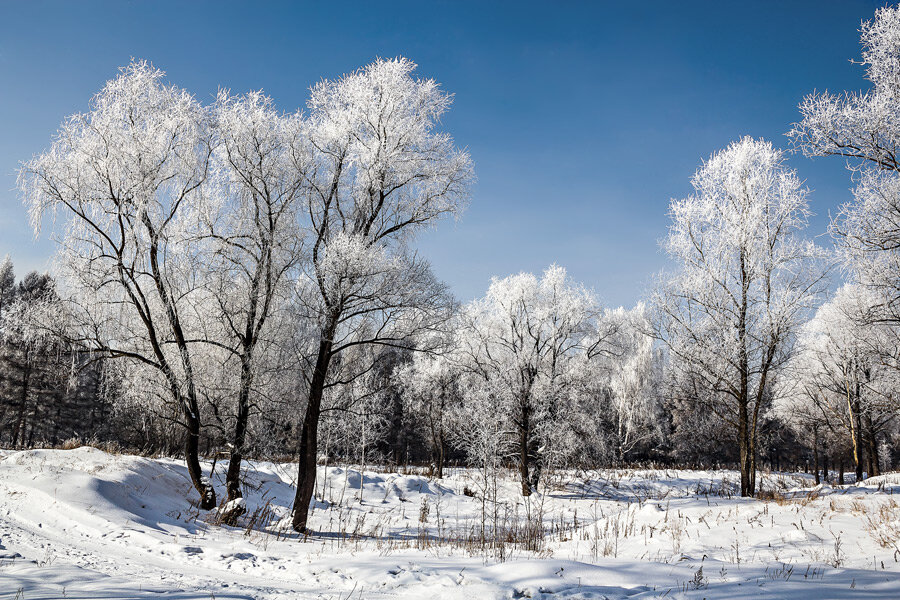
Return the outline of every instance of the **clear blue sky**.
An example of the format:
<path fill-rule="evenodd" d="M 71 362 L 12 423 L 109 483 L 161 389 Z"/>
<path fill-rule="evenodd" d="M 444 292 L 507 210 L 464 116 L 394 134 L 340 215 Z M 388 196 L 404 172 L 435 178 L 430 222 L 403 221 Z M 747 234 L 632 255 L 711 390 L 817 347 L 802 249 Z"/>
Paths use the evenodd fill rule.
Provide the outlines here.
<path fill-rule="evenodd" d="M 363 66 L 376 57 L 406 56 L 419 63 L 419 74 L 437 79 L 456 99 L 443 125 L 473 155 L 478 179 L 469 208 L 459 223 L 445 223 L 422 237 L 419 248 L 463 301 L 482 294 L 491 276 L 539 270 L 556 261 L 592 288 L 609 304 L 631 304 L 641 297 L 651 276 L 667 263 L 657 244 L 666 233 L 668 200 L 690 193 L 689 179 L 702 159 L 743 135 L 765 137 L 785 147 L 784 133 L 797 118 L 797 102 L 813 89 L 838 91 L 865 87 L 861 67 L 848 61 L 859 57 L 858 26 L 882 4 L 868 1 L 724 2 L 418 2 L 281 3 L 277 2 L 0 2 L 0 256 L 10 253 L 21 277 L 28 269 L 45 268 L 54 248 L 45 238 L 35 242 L 14 186 L 19 162 L 46 148 L 63 117 L 86 108 L 89 98 L 132 57 L 148 59 L 168 73 L 169 79 L 206 102 L 220 86 L 239 92 L 263 87 L 288 112 L 304 105 L 310 84 Z M 849 198 L 850 180 L 839 159 L 808 160 L 796 155 L 791 162 L 812 189 L 813 235 L 824 234 L 829 214 Z"/>

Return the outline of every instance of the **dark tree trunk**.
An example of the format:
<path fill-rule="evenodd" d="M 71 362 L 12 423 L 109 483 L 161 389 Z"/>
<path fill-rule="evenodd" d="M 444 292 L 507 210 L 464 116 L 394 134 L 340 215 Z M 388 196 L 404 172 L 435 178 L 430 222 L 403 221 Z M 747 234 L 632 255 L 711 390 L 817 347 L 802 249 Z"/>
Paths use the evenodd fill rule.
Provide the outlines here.
<path fill-rule="evenodd" d="M 815 484 L 821 484 L 819 469 L 820 465 L 819 457 L 818 442 L 818 438 L 817 433 L 814 429 L 813 449 L 814 461 Z"/>
<path fill-rule="evenodd" d="M 445 460 L 446 446 L 445 434 L 443 428 L 439 425 L 435 425 L 432 419 L 432 437 L 431 446 L 432 462 L 431 475 L 438 479 L 442 479 Z"/>
<path fill-rule="evenodd" d="M 52 427 L 50 441 L 51 446 L 57 446 L 59 443 L 59 435 L 62 419 L 62 399 L 57 399 L 55 416 Z"/>
<path fill-rule="evenodd" d="M 741 488 L 740 492 L 742 497 L 748 497 L 753 495 L 751 477 L 751 473 L 753 464 L 752 455 L 752 450 L 750 442 L 748 413 L 746 405 L 742 403 L 739 407 L 738 437 L 741 478 Z"/>
<path fill-rule="evenodd" d="M 437 469 L 436 478 L 441 480 L 443 477 L 443 473 L 446 457 L 446 444 L 445 433 L 441 427 L 438 443 Z"/>
<path fill-rule="evenodd" d="M 838 484 L 841 486 L 845 485 L 845 462 L 843 454 L 839 461 L 839 477 Z"/>
<path fill-rule="evenodd" d="M 757 462 L 757 445 L 755 435 L 751 435 L 750 446 L 750 455 L 749 478 L 749 495 L 752 496 L 755 494 L 756 486 Z M 754 430 L 755 432 L 755 425 Z"/>
<path fill-rule="evenodd" d="M 442 422 L 443 410 L 443 400 L 440 405 L 441 412 L 439 417 L 435 417 L 435 407 L 433 403 L 430 407 L 428 413 L 428 421 L 431 439 L 430 449 L 431 459 L 430 475 L 438 479 L 442 479 L 445 453 L 445 435 Z"/>
<path fill-rule="evenodd" d="M 749 416 L 749 364 L 747 352 L 747 319 L 749 282 L 745 262 L 745 254 L 743 249 L 740 254 L 740 269 L 742 286 L 738 325 L 738 341 L 740 345 L 739 368 L 739 395 L 737 399 L 738 407 L 738 437 L 741 478 L 741 497 L 748 497 L 753 495 L 753 483 L 751 479 L 751 473 L 753 469 L 753 454 L 751 426 Z"/>
<path fill-rule="evenodd" d="M 519 444 L 518 459 L 521 483 L 522 495 L 527 497 L 531 495 L 532 491 L 530 472 L 529 440 L 530 438 L 530 410 L 525 400 L 520 403 Z"/>
<path fill-rule="evenodd" d="M 201 493 L 200 508 L 206 510 L 213 509 L 216 505 L 215 492 L 210 482 L 203 476 L 199 458 L 200 422 L 195 413 L 185 415 L 187 433 L 184 446 L 185 460 L 191 480 L 196 490 Z"/>
<path fill-rule="evenodd" d="M 321 338 L 314 372 L 311 382 L 307 407 L 301 435 L 298 465 L 298 481 L 293 509 L 292 526 L 298 532 L 306 532 L 310 503 L 314 491 L 316 476 L 317 442 L 317 432 L 328 369 L 332 357 L 333 337 L 336 330 L 338 317 L 334 316 L 325 329 Z"/>
<path fill-rule="evenodd" d="M 868 470 L 869 476 L 876 476 L 880 475 L 879 456 L 877 442 L 877 437 L 875 433 L 871 415 L 866 414 L 865 421 L 866 428 L 865 435 L 869 466 Z"/>
<path fill-rule="evenodd" d="M 443 479 L 443 471 L 446 460 L 447 449 L 446 432 L 444 426 L 444 418 L 446 407 L 446 390 L 441 390 L 440 395 L 438 422 L 436 423 L 437 435 L 437 459 L 436 466 L 437 468 L 436 479 Z"/>
<path fill-rule="evenodd" d="M 226 476 L 227 501 L 233 501 L 242 497 L 240 482 L 241 467 L 246 441 L 246 433 L 249 416 L 250 394 L 252 379 L 252 371 L 248 352 L 245 353 L 241 361 L 241 371 L 236 420 L 229 456 L 229 463 Z M 226 522 L 234 525 L 234 520 L 243 513 L 243 509 L 235 508 L 226 515 Z"/>
<path fill-rule="evenodd" d="M 25 430 L 28 401 L 31 370 L 28 361 L 29 359 L 27 351 L 23 358 L 23 367 L 21 397 L 18 416 L 12 437 L 13 445 L 23 447 L 25 443 Z M 20 441 L 16 440 L 21 437 Z"/>
<path fill-rule="evenodd" d="M 854 400 L 851 406 L 852 410 L 850 415 L 853 438 L 853 450 L 855 466 L 856 481 L 857 483 L 863 480 L 864 467 L 862 454 L 863 452 L 862 423 L 860 416 L 860 386 L 857 382 L 855 390 Z"/>
<path fill-rule="evenodd" d="M 154 284 L 158 295 L 165 309 L 167 321 L 175 340 L 184 374 L 185 391 L 183 390 L 162 349 L 156 332 L 156 328 L 148 312 L 140 311 L 150 338 L 151 345 L 174 398 L 179 401 L 183 414 L 187 431 L 184 447 L 186 465 L 193 484 L 200 495 L 200 508 L 206 510 L 214 508 L 216 504 L 216 494 L 211 482 L 203 476 L 199 461 L 200 415 L 189 348 L 174 301 L 165 285 L 166 279 L 163 275 L 159 265 L 159 234 L 151 220 L 149 214 L 145 212 L 141 217 L 151 239 L 149 251 L 149 261 Z M 130 287 L 125 285 L 136 307 L 145 306 L 134 294 Z M 120 278 L 125 282 L 124 265 L 119 263 Z"/>
<path fill-rule="evenodd" d="M 30 425 L 28 438 L 26 447 L 30 448 L 34 448 L 34 441 L 36 428 L 35 425 L 36 419 L 32 419 Z"/>
<path fill-rule="evenodd" d="M 404 423 L 404 410 L 401 395 L 394 392 L 392 395 L 391 414 L 391 429 L 394 434 L 394 438 L 390 448 L 392 457 L 393 463 L 399 467 L 404 461 L 404 449 L 406 446 L 406 433 Z"/>

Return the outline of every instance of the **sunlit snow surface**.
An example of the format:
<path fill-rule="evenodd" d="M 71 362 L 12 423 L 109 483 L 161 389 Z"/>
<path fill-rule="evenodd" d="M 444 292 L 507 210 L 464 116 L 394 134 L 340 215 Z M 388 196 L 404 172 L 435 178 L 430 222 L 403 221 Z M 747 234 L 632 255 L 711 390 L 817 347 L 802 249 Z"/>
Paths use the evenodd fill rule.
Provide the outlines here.
<path fill-rule="evenodd" d="M 310 537 L 298 538 L 288 527 L 295 464 L 251 463 L 247 475 L 247 514 L 240 529 L 211 524 L 215 514 L 196 511 L 185 467 L 176 460 L 113 455 L 86 447 L 73 450 L 4 451 L 0 457 L 0 598 L 42 599 L 156 598 L 160 599 L 295 598 L 593 598 L 899 598 L 900 590 L 900 494 L 900 474 L 873 478 L 859 486 L 813 487 L 809 476 L 763 475 L 764 487 L 780 491 L 778 501 L 745 500 L 733 496 L 736 473 L 716 471 L 607 471 L 561 475 L 548 492 L 525 501 L 514 478 L 501 479 L 496 512 L 490 505 L 487 526 L 510 524 L 514 518 L 543 523 L 544 543 L 532 551 L 517 543 L 486 551 L 472 541 L 482 526 L 482 498 L 463 495 L 463 488 L 479 491 L 477 471 L 454 470 L 441 482 L 423 476 L 365 471 L 329 468 L 324 488 L 320 477 Z M 219 461 L 214 478 L 221 496 L 224 465 Z M 258 529 L 247 527 L 255 511 Z"/>

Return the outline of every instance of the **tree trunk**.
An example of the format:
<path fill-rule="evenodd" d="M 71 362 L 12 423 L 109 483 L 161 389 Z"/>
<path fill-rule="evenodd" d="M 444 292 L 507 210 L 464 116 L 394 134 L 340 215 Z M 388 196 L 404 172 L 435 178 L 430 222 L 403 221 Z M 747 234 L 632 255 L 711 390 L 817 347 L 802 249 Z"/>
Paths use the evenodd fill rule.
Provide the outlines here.
<path fill-rule="evenodd" d="M 30 448 L 34 448 L 34 439 L 36 430 L 35 423 L 36 419 L 32 419 L 29 425 L 29 432 L 28 439 L 26 447 Z"/>
<path fill-rule="evenodd" d="M 813 449 L 814 459 L 815 484 L 818 485 L 821 483 L 819 469 L 820 464 L 819 461 L 818 438 L 816 429 L 814 429 Z"/>
<path fill-rule="evenodd" d="M 752 450 L 750 442 L 749 431 L 748 414 L 746 405 L 742 403 L 739 409 L 738 437 L 741 478 L 741 488 L 740 492 L 742 497 L 747 497 L 752 496 L 753 492 L 751 485 L 752 455 Z"/>
<path fill-rule="evenodd" d="M 446 452 L 446 437 L 442 426 L 436 426 L 432 421 L 432 435 L 431 446 L 432 462 L 431 475 L 438 479 L 442 479 Z"/>
<path fill-rule="evenodd" d="M 838 484 L 841 486 L 845 485 L 845 465 L 844 456 L 842 455 L 839 462 L 839 477 Z"/>
<path fill-rule="evenodd" d="M 54 447 L 58 446 L 60 441 L 59 436 L 62 420 L 62 399 L 57 398 L 56 403 L 56 412 L 52 427 L 50 438 L 50 445 Z"/>
<path fill-rule="evenodd" d="M 740 255 L 740 270 L 742 287 L 739 311 L 738 330 L 738 341 L 740 345 L 739 372 L 738 423 L 738 436 L 741 477 L 741 497 L 748 497 L 753 495 L 753 483 L 751 479 L 751 472 L 753 468 L 753 451 L 748 410 L 749 396 L 749 370 L 747 350 L 747 318 L 749 281 L 745 261 L 745 252 L 742 248 Z"/>
<path fill-rule="evenodd" d="M 532 490 L 537 491 L 543 471 L 543 455 L 537 452 L 535 459 L 533 462 L 530 480 L 530 486 Z"/>
<path fill-rule="evenodd" d="M 12 438 L 13 446 L 24 446 L 25 438 L 25 422 L 27 410 L 27 405 L 31 370 L 28 361 L 28 353 L 26 352 L 23 358 L 22 390 L 18 418 L 14 428 Z M 21 442 L 16 441 L 21 436 Z"/>
<path fill-rule="evenodd" d="M 199 507 L 204 510 L 210 510 L 216 506 L 216 499 L 215 492 L 209 480 L 203 476 L 199 458 L 200 422 L 195 413 L 185 415 L 187 433 L 185 437 L 184 450 L 186 463 L 191 480 L 195 488 L 201 495 Z"/>
<path fill-rule="evenodd" d="M 429 415 L 428 419 L 431 436 L 431 445 L 430 449 L 431 457 L 431 464 L 429 470 L 429 475 L 440 479 L 442 478 L 443 458 L 444 446 L 442 426 L 438 424 L 437 420 L 434 416 L 433 411 L 429 409 Z"/>
<path fill-rule="evenodd" d="M 307 407 L 301 435 L 298 465 L 298 481 L 293 510 L 292 525 L 295 530 L 302 533 L 307 531 L 307 524 L 310 502 L 312 498 L 316 479 L 317 439 L 317 432 L 328 369 L 332 356 L 333 338 L 337 325 L 337 316 L 333 316 L 330 320 L 321 337 L 315 368 L 311 382 Z"/>
<path fill-rule="evenodd" d="M 853 438 L 856 482 L 858 483 L 864 479 L 864 470 L 863 443 L 861 430 L 858 418 Z"/>
<path fill-rule="evenodd" d="M 757 441 L 756 441 L 755 433 L 751 435 L 750 442 L 750 455 L 749 478 L 749 496 L 753 496 L 755 494 L 756 486 L 757 462 Z M 753 430 L 755 431 L 755 424 Z"/>
<path fill-rule="evenodd" d="M 876 476 L 880 475 L 879 456 L 876 435 L 874 431 L 874 427 L 872 422 L 871 415 L 867 413 L 865 419 L 866 430 L 865 434 L 869 466 L 868 471 L 869 476 Z"/>
<path fill-rule="evenodd" d="M 446 458 L 446 437 L 442 428 L 441 427 L 439 438 L 439 446 L 437 468 L 436 479 L 443 479 L 443 471 Z"/>
<path fill-rule="evenodd" d="M 519 440 L 519 466 L 522 495 L 526 497 L 531 495 L 532 491 L 530 473 L 529 441 L 530 435 L 530 411 L 526 401 L 520 401 L 520 407 Z"/>
<path fill-rule="evenodd" d="M 392 393 L 391 420 L 391 429 L 394 433 L 393 443 L 391 443 L 391 454 L 393 462 L 398 468 L 403 461 L 403 450 L 406 444 L 405 439 L 406 435 L 403 423 L 404 409 L 402 400 L 400 394 Z"/>
<path fill-rule="evenodd" d="M 206 510 L 212 509 L 216 504 L 216 494 L 211 482 L 202 475 L 199 460 L 200 415 L 189 348 L 180 321 L 175 303 L 165 283 L 167 279 L 163 276 L 159 263 L 159 252 L 160 236 L 149 215 L 146 211 L 140 216 L 150 237 L 149 260 L 154 286 L 165 310 L 167 321 L 175 340 L 184 374 L 185 389 L 183 390 L 160 345 L 152 319 L 146 314 L 142 314 L 156 358 L 167 381 L 174 399 L 178 401 L 184 415 L 187 432 L 184 448 L 186 464 L 194 486 L 200 494 L 200 508 Z M 126 284 L 126 289 L 137 307 L 144 306 L 136 297 L 130 287 Z M 125 281 L 124 266 L 120 261 L 119 267 L 120 278 Z"/>
<path fill-rule="evenodd" d="M 863 451 L 860 413 L 860 386 L 858 382 L 855 387 L 854 399 L 850 404 L 850 412 L 851 436 L 854 464 L 855 462 L 856 483 L 862 481 L 863 477 L 863 462 L 862 451 Z"/>
<path fill-rule="evenodd" d="M 241 465 L 246 441 L 246 431 L 249 417 L 250 391 L 252 379 L 252 371 L 249 356 L 245 353 L 241 361 L 241 371 L 236 420 L 229 456 L 229 463 L 226 478 L 227 501 L 232 501 L 242 497 L 240 486 Z M 233 524 L 234 519 L 243 514 L 244 510 L 237 509 L 230 512 L 226 520 L 229 524 Z"/>
<path fill-rule="evenodd" d="M 617 458 L 619 466 L 623 466 L 624 464 L 625 450 L 623 440 L 623 423 L 624 419 L 620 414 L 617 419 Z"/>

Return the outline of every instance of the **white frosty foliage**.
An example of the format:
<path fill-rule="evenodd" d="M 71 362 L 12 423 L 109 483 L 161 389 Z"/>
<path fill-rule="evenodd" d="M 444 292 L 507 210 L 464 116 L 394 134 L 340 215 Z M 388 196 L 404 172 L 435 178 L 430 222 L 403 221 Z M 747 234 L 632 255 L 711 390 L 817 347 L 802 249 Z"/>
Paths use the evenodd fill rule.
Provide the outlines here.
<path fill-rule="evenodd" d="M 715 396 L 709 408 L 734 427 L 740 446 L 744 474 L 742 492 L 753 493 L 756 430 L 763 405 L 770 397 L 771 384 L 791 352 L 794 334 L 815 302 L 822 285 L 823 271 L 817 264 L 825 254 L 813 244 L 798 237 L 809 216 L 807 194 L 795 172 L 785 167 L 783 154 L 767 142 L 746 137 L 713 156 L 697 172 L 692 181 L 696 194 L 671 202 L 672 224 L 665 242 L 666 251 L 679 263 L 679 269 L 664 279 L 656 295 L 657 331 L 669 350 L 677 378 L 694 380 Z"/>
<path fill-rule="evenodd" d="M 857 186 L 854 192 L 854 201 L 845 204 L 832 224 L 832 231 L 841 243 L 845 265 L 858 281 L 876 291 L 882 298 L 873 299 L 881 309 L 876 318 L 896 320 L 900 314 L 900 287 L 898 283 L 900 242 L 896 224 L 900 215 L 900 164 L 897 157 L 900 150 L 900 7 L 884 7 L 877 11 L 874 19 L 862 24 L 863 63 L 872 88 L 864 92 L 849 92 L 839 95 L 826 93 L 808 95 L 800 105 L 802 119 L 787 135 L 808 156 L 835 155 L 855 159 L 846 166 L 857 173 Z"/>

